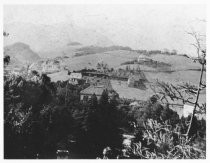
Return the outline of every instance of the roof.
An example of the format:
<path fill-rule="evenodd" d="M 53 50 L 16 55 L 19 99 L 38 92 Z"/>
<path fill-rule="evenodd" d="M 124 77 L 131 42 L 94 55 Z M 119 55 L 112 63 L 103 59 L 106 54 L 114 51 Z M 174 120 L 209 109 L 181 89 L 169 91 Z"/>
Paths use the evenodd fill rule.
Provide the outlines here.
<path fill-rule="evenodd" d="M 138 81 L 144 79 L 145 81 L 145 78 L 143 74 L 141 73 L 142 74 L 135 75 L 131 75 L 130 74 L 129 79 L 134 79 L 132 80 Z"/>
<path fill-rule="evenodd" d="M 87 83 L 90 83 L 92 85 L 102 85 L 108 90 L 113 90 L 110 80 L 108 79 L 96 77 L 90 77 L 84 76 L 83 78 L 89 82 Z"/>
<path fill-rule="evenodd" d="M 113 89 L 111 83 L 109 79 L 102 79 L 97 82 L 98 85 L 102 85 L 108 90 L 112 90 Z"/>
<path fill-rule="evenodd" d="M 105 89 L 106 88 L 102 85 L 98 86 L 91 86 L 81 91 L 80 94 L 93 95 L 91 94 L 101 95 L 102 95 L 102 94 Z"/>
<path fill-rule="evenodd" d="M 69 78 L 68 72 L 66 71 L 60 71 L 60 72 L 49 74 L 48 75 L 51 79 L 52 82 L 63 81 L 67 81 Z"/>
<path fill-rule="evenodd" d="M 90 74 L 96 75 L 109 76 L 107 74 L 100 72 L 83 72 L 85 75 Z"/>

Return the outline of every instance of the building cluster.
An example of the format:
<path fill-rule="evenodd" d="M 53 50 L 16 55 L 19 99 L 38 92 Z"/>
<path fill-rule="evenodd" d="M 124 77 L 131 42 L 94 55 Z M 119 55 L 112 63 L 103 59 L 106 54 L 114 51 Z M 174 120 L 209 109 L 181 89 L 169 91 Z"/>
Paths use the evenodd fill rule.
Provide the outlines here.
<path fill-rule="evenodd" d="M 86 83 L 88 83 L 90 86 L 80 92 L 80 100 L 82 101 L 86 101 L 91 98 L 92 95 L 95 94 L 98 100 L 100 99 L 104 91 L 107 91 L 110 98 L 116 94 L 111 85 L 110 79 L 109 79 L 108 75 L 98 72 L 73 72 L 69 74 L 69 83 L 74 85 L 78 85 Z"/>

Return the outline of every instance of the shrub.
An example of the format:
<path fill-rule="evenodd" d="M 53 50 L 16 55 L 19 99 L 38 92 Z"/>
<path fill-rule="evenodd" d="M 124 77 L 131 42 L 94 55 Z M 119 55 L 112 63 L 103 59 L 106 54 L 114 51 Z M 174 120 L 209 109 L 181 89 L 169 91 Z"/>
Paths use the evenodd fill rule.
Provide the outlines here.
<path fill-rule="evenodd" d="M 193 142 L 189 138 L 182 134 L 175 128 L 171 125 L 166 122 L 164 123 L 158 123 L 158 122 L 151 119 L 149 119 L 144 125 L 144 129 L 142 133 L 142 141 L 134 143 L 133 144 L 131 148 L 127 150 L 128 154 L 132 157 L 136 156 L 134 157 L 145 159 L 199 159 L 205 159 L 206 157 L 206 152 L 203 150 L 194 147 Z M 152 150 L 148 148 L 148 144 L 154 144 L 154 149 Z M 146 145 L 142 142 L 147 142 L 147 144 Z"/>

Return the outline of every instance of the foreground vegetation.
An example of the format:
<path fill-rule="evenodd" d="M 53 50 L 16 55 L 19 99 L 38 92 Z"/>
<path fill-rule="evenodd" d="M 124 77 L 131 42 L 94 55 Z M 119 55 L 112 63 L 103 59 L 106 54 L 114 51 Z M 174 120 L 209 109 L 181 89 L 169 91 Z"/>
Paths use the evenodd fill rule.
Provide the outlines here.
<path fill-rule="evenodd" d="M 205 124 L 205 120 L 198 120 L 194 117 L 192 128 L 189 136 L 185 136 L 188 125 L 187 124 L 190 118 L 179 118 L 178 114 L 170 109 L 168 105 L 164 106 L 159 103 L 155 97 L 151 98 L 139 107 L 131 107 L 116 96 L 108 98 L 108 94 L 105 90 L 99 102 L 95 95 L 88 101 L 80 101 L 79 92 L 89 86 L 87 84 L 76 86 L 63 82 L 52 83 L 49 77 L 44 74 L 40 75 L 33 71 L 31 74 L 24 74 L 21 76 L 12 76 L 14 75 L 5 76 L 4 83 L 4 158 L 56 158 L 56 150 L 61 149 L 65 149 L 70 151 L 70 158 L 138 158 L 142 159 L 151 158 L 175 158 L 205 158 Z M 123 146 L 123 134 L 130 134 L 135 136 L 130 146 Z"/>

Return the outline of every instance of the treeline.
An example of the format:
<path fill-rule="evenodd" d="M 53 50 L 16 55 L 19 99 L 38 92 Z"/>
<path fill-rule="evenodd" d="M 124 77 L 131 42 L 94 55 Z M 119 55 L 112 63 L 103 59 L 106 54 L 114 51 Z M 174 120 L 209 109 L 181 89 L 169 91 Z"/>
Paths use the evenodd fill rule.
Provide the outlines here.
<path fill-rule="evenodd" d="M 150 59 L 148 59 L 144 61 L 137 61 L 137 59 L 131 61 L 127 61 L 123 63 L 120 64 L 123 65 L 128 65 L 126 66 L 135 64 L 144 65 L 145 65 L 149 67 L 156 68 L 166 68 L 166 69 L 172 66 L 170 65 L 172 64 L 164 63 L 166 62 L 161 62 Z"/>
<path fill-rule="evenodd" d="M 177 51 L 175 50 L 171 50 L 171 51 L 167 49 L 161 50 L 135 50 L 131 48 L 126 46 L 127 47 L 121 46 L 111 46 L 107 47 L 91 46 L 85 46 L 87 47 L 78 48 L 76 53 L 75 56 L 76 57 L 87 55 L 99 53 L 102 53 L 110 51 L 121 50 L 131 51 L 136 52 L 140 54 L 149 55 L 159 54 L 170 55 L 178 55 Z M 185 54 L 181 54 L 183 55 L 189 57 Z"/>
<path fill-rule="evenodd" d="M 175 49 L 171 50 L 171 51 L 167 49 L 159 50 L 135 50 L 127 46 L 117 46 L 117 45 L 105 47 L 95 46 L 91 45 L 93 46 L 88 46 L 82 47 L 77 49 L 77 51 L 75 55 L 75 57 L 86 55 L 100 53 L 111 51 L 119 50 L 123 50 L 136 52 L 140 54 L 149 55 L 158 54 L 173 55 L 177 55 L 178 53 Z M 187 56 L 186 54 L 182 54 L 182 55 Z"/>
<path fill-rule="evenodd" d="M 132 49 L 130 47 L 118 46 L 100 47 L 98 46 L 88 46 L 84 47 L 77 49 L 77 51 L 75 55 L 76 57 L 86 55 L 92 54 L 101 53 L 109 51 L 122 50 L 126 50 L 131 51 Z"/>
<path fill-rule="evenodd" d="M 138 53 L 147 55 L 158 54 L 173 55 L 177 55 L 178 54 L 176 50 L 169 51 L 168 49 L 163 49 L 165 50 L 133 50 Z"/>

